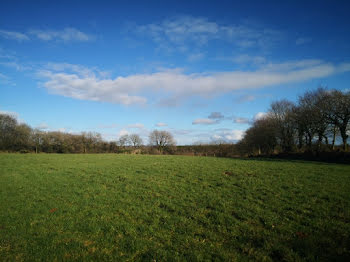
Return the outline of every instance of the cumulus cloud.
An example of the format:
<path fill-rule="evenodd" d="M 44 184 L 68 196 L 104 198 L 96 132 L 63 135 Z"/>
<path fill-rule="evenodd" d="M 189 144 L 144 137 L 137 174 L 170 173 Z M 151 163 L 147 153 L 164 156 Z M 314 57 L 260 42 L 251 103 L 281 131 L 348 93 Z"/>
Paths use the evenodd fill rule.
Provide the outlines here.
<path fill-rule="evenodd" d="M 44 80 L 43 86 L 53 93 L 78 99 L 87 100 L 108 102 L 125 105 L 138 104 L 147 104 L 147 96 L 151 95 L 153 101 L 157 101 L 161 104 L 167 105 L 172 104 L 177 105 L 179 100 L 183 100 L 192 96 L 213 97 L 237 90 L 244 90 L 305 81 L 325 77 L 339 73 L 350 71 L 350 63 L 346 63 L 337 65 L 319 60 L 302 60 L 276 64 L 266 64 L 266 66 L 253 71 L 234 71 L 207 73 L 208 72 L 187 74 L 180 69 L 170 69 L 148 74 L 137 74 L 126 76 L 119 76 L 115 78 L 109 78 L 86 68 L 86 72 L 80 68 L 71 68 L 70 71 L 65 68 L 54 70 L 51 69 L 41 70 L 38 75 Z"/>
<path fill-rule="evenodd" d="M 225 129 L 227 130 L 222 130 L 222 131 L 215 134 L 210 138 L 215 141 L 220 140 L 228 142 L 235 142 L 241 139 L 242 139 L 243 135 L 244 135 L 244 131 L 240 130 L 235 130 Z"/>
<path fill-rule="evenodd" d="M 29 40 L 29 37 L 25 34 L 18 32 L 2 30 L 0 30 L 0 37 L 2 37 L 6 39 L 15 40 L 19 41 L 20 42 L 24 41 Z"/>
<path fill-rule="evenodd" d="M 158 127 L 163 127 L 168 126 L 166 123 L 160 122 L 155 125 Z"/>
<path fill-rule="evenodd" d="M 198 118 L 200 119 L 196 119 L 191 123 L 194 125 L 209 125 L 216 124 L 217 122 L 216 120 L 207 118 Z"/>

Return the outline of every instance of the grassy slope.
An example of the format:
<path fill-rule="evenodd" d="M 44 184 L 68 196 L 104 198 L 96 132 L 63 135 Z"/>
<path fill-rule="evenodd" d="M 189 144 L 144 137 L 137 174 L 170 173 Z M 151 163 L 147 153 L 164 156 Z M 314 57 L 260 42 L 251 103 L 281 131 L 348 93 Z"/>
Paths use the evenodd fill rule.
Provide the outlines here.
<path fill-rule="evenodd" d="M 289 260 L 345 260 L 350 258 L 350 166 L 331 164 L 273 161 L 255 161 L 199 157 L 120 155 L 62 155 L 48 154 L 34 155 L 0 154 L 0 260 L 53 260 L 57 259 L 112 260 L 119 256 L 123 260 L 155 260 L 165 261 L 192 260 Z M 226 176 L 225 171 L 232 172 Z"/>

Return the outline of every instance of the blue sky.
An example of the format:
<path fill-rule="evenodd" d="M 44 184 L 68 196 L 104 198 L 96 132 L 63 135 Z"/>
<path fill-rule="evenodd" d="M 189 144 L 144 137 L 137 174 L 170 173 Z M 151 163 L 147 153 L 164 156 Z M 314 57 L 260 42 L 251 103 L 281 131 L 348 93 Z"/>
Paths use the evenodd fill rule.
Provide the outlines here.
<path fill-rule="evenodd" d="M 146 143 L 149 131 L 155 129 L 167 130 L 173 133 L 178 144 L 185 144 L 218 140 L 237 141 L 248 127 L 250 122 L 267 111 L 271 102 L 283 98 L 295 101 L 298 96 L 321 85 L 341 90 L 349 90 L 350 75 L 350 1 L 131 1 L 44 1 L 3 1 L 0 10 L 0 111 L 15 114 L 19 120 L 46 131 L 57 130 L 74 133 L 92 131 L 101 133 L 106 140 L 117 140 L 121 134 L 139 133 Z"/>

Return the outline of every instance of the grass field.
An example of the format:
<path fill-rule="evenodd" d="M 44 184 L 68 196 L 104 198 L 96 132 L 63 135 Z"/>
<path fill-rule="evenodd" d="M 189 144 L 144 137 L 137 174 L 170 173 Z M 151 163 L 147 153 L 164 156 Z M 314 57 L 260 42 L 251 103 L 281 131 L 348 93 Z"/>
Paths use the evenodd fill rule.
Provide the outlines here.
<path fill-rule="evenodd" d="M 96 155 L 42 154 L 36 155 L 0 154 L 0 261 L 34 261 L 73 260 L 96 261 L 104 260 L 117 261 L 247 261 L 302 261 L 350 261 L 350 166 L 307 162 L 247 160 L 197 157 L 100 154 Z"/>

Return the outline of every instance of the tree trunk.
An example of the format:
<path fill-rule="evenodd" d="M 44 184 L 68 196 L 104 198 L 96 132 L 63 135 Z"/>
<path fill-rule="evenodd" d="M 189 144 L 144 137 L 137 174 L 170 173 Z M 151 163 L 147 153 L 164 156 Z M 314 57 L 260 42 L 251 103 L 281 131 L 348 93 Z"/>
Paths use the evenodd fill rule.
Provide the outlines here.
<path fill-rule="evenodd" d="M 336 149 L 335 148 L 335 144 L 336 134 L 336 125 L 334 125 L 333 130 L 333 135 L 332 146 L 332 150 Z"/>
<path fill-rule="evenodd" d="M 347 141 L 348 135 L 346 133 L 346 126 L 342 126 L 340 129 L 340 131 L 343 143 L 343 147 L 344 151 L 347 151 Z"/>

